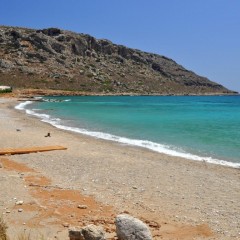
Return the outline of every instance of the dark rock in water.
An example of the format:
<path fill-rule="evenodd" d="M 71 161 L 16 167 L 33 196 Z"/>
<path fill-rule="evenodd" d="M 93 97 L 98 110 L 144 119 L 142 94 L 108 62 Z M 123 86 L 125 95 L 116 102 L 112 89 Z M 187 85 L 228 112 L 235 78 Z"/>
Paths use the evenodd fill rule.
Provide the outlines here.
<path fill-rule="evenodd" d="M 145 224 L 141 221 L 138 219 L 131 216 L 127 214 L 122 214 L 117 216 L 115 222 L 117 235 L 118 239 L 123 240 L 152 240 L 151 232 L 150 231 L 146 224 Z"/>
<path fill-rule="evenodd" d="M 38 30 L 21 28 L 0 26 L 0 80 L 1 84 L 10 85 L 17 88 L 29 88 L 61 90 L 70 90 L 83 91 L 97 93 L 107 93 L 120 94 L 124 93 L 133 94 L 160 94 L 171 95 L 175 94 L 188 95 L 193 94 L 197 95 L 204 94 L 233 94 L 233 92 L 216 83 L 209 81 L 207 78 L 199 76 L 183 67 L 167 57 L 138 50 L 115 44 L 108 40 L 104 39 L 98 39 L 86 34 L 80 34 L 55 28 L 51 28 Z M 57 78 L 50 77 L 57 72 L 59 77 Z"/>

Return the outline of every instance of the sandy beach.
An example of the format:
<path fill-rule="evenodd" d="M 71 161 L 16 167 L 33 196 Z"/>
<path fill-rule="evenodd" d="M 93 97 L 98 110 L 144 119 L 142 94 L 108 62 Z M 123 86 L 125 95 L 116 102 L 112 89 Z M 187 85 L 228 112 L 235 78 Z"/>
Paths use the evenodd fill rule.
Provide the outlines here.
<path fill-rule="evenodd" d="M 61 130 L 13 108 L 20 102 L 13 98 L 5 99 L 0 97 L 0 129 L 1 133 L 0 148 L 17 148 L 60 145 L 68 149 L 37 153 L 6 156 L 0 156 L 0 213 L 9 226 L 8 233 L 13 237 L 24 231 L 29 232 L 33 235 L 43 234 L 48 239 L 67 239 L 68 226 L 84 226 L 91 223 L 103 226 L 108 235 L 108 239 L 116 239 L 114 232 L 114 218 L 118 213 L 126 212 L 144 221 L 150 228 L 154 239 L 240 239 L 240 170 L 233 168 L 169 156 L 144 149 L 121 144 L 114 142 L 101 140 L 78 134 Z M 24 204 L 19 206 L 15 204 L 17 200 L 22 200 Z M 49 132 L 51 133 L 51 137 L 44 137 Z"/>

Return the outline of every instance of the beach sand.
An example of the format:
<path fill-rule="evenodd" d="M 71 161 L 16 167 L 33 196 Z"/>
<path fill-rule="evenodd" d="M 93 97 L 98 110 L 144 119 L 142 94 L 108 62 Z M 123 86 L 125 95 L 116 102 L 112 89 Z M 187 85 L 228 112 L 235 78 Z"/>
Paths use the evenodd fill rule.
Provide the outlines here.
<path fill-rule="evenodd" d="M 91 223 L 103 226 L 109 239 L 116 239 L 114 232 L 114 219 L 117 214 L 125 212 L 141 219 L 149 226 L 154 239 L 240 239 L 240 173 L 238 169 L 164 155 L 149 150 L 98 139 L 57 129 L 31 116 L 26 115 L 24 111 L 15 110 L 14 106 L 18 104 L 17 99 L 8 99 L 0 98 L 0 129 L 1 133 L 0 148 L 13 148 L 61 145 L 68 148 L 63 150 L 8 156 L 0 156 L 0 193 L 0 211 L 9 227 L 8 231 L 10 236 L 15 236 L 23 232 L 31 232 L 31 235 L 43 235 L 48 239 L 67 239 L 67 226 L 84 226 Z M 14 205 L 17 200 L 23 200 L 23 205 Z M 51 137 L 43 137 L 49 132 L 51 133 Z"/>

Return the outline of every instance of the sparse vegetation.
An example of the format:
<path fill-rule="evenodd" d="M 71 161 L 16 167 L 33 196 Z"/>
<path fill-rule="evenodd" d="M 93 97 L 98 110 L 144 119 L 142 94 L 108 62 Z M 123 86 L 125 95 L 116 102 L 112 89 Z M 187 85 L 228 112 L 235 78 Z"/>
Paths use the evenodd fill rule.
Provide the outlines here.
<path fill-rule="evenodd" d="M 51 28 L 39 30 L 9 27 L 1 26 L 1 39 L 3 47 L 0 50 L 0 55 L 3 56 L 0 60 L 0 82 L 4 85 L 9 85 L 15 88 L 47 89 L 64 90 L 62 89 L 80 91 L 79 84 L 85 84 L 88 91 L 94 93 L 99 93 L 107 91 L 111 93 L 129 93 L 134 92 L 140 94 L 147 94 L 151 93 L 162 94 L 203 94 L 207 93 L 228 94 L 234 94 L 220 85 L 212 82 L 206 78 L 199 76 L 177 64 L 177 63 L 166 57 L 137 50 L 114 44 L 105 40 L 98 40 L 92 37 L 58 29 L 52 34 Z M 104 84 L 106 78 L 112 82 L 117 81 L 125 83 L 123 84 L 118 84 L 113 87 L 111 83 L 108 85 Z M 136 83 L 142 79 L 142 84 Z M 76 79 L 75 82 L 68 79 Z M 30 51 L 25 51 L 28 47 Z M 57 78 L 59 81 L 53 81 Z M 94 80 L 94 84 L 90 83 Z"/>
<path fill-rule="evenodd" d="M 12 92 L 12 89 L 3 89 L 5 90 L 0 90 L 0 93 L 8 93 Z"/>
<path fill-rule="evenodd" d="M 31 240 L 31 238 L 30 233 L 24 233 L 26 232 L 22 233 L 18 236 L 17 240 Z"/>
<path fill-rule="evenodd" d="M 8 240 L 7 233 L 6 234 L 7 226 L 3 219 L 2 218 L 1 216 L 0 218 L 0 240 Z"/>
<path fill-rule="evenodd" d="M 0 240 L 10 240 L 7 235 L 7 228 L 8 228 L 2 217 L 0 215 Z M 33 240 L 33 238 L 31 236 L 30 232 L 22 232 L 24 233 L 20 233 L 16 238 L 13 239 L 20 240 Z M 34 240 L 43 240 L 45 239 L 43 235 L 42 234 L 38 234 L 40 235 L 36 238 L 38 239 L 34 238 Z"/>
<path fill-rule="evenodd" d="M 31 236 L 31 233 L 29 232 L 24 232 L 20 234 L 19 234 L 17 238 L 17 240 L 45 240 L 44 236 L 41 234 L 39 234 L 39 235 L 35 237 Z"/>

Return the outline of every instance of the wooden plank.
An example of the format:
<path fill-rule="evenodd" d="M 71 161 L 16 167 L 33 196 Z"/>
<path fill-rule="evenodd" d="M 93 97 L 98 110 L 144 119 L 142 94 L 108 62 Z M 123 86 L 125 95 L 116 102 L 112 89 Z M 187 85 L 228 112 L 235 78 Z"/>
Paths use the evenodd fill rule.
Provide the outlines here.
<path fill-rule="evenodd" d="M 38 147 L 22 148 L 18 148 L 16 149 L 12 148 L 0 149 L 0 155 L 9 155 L 20 154 L 24 154 L 40 152 L 48 151 L 59 150 L 64 150 L 68 149 L 66 147 L 58 146 L 47 146 L 43 147 Z"/>

